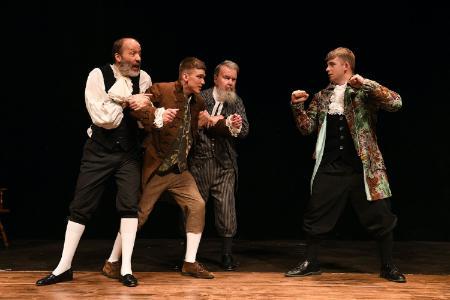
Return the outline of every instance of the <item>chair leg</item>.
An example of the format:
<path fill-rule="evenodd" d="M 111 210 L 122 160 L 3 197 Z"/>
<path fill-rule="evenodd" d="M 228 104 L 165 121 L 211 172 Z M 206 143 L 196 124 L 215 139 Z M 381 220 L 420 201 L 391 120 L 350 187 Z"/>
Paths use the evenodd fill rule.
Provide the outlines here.
<path fill-rule="evenodd" d="M 5 247 L 8 248 L 9 246 L 9 244 L 6 233 L 4 229 L 3 225 L 0 220 L 0 231 Z"/>

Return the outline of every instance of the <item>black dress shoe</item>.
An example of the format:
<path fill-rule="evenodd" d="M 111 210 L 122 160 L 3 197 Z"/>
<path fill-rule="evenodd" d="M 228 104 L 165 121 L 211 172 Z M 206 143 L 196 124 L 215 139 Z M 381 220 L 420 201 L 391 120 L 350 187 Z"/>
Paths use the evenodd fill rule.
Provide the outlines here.
<path fill-rule="evenodd" d="M 318 262 L 313 262 L 306 260 L 305 260 L 292 269 L 286 272 L 285 275 L 287 277 L 298 277 L 312 275 L 320 275 L 321 273 L 320 266 Z"/>
<path fill-rule="evenodd" d="M 387 280 L 399 283 L 404 283 L 406 282 L 406 278 L 400 271 L 396 265 L 392 264 L 382 265 L 380 273 L 380 277 L 387 279 Z"/>
<path fill-rule="evenodd" d="M 122 276 L 120 276 L 119 281 L 125 286 L 130 287 L 134 287 L 138 285 L 138 280 L 131 274 L 127 274 Z"/>
<path fill-rule="evenodd" d="M 52 273 L 43 278 L 36 281 L 36 285 L 38 286 L 42 286 L 46 285 L 55 284 L 60 282 L 69 281 L 73 280 L 73 272 L 71 268 L 70 269 L 64 272 L 59 275 L 55 275 Z"/>
<path fill-rule="evenodd" d="M 239 265 L 239 263 L 238 262 L 234 260 L 233 256 L 230 254 L 224 254 L 223 256 L 222 254 L 221 265 L 222 269 L 226 271 L 234 271 Z"/>

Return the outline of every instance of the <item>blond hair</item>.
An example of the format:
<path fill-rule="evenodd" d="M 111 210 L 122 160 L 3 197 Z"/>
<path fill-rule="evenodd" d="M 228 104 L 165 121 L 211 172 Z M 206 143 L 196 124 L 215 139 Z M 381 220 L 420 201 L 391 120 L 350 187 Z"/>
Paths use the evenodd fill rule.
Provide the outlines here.
<path fill-rule="evenodd" d="M 328 61 L 338 57 L 345 61 L 346 62 L 348 62 L 353 73 L 355 72 L 355 56 L 353 52 L 349 49 L 344 47 L 338 47 L 328 53 L 325 59 L 325 61 L 329 62 Z"/>

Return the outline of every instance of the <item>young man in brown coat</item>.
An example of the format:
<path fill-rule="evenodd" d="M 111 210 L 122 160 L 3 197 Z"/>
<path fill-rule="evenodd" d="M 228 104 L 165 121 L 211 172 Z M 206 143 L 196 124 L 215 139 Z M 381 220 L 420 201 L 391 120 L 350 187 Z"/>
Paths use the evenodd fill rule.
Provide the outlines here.
<path fill-rule="evenodd" d="M 205 204 L 199 192 L 194 179 L 187 168 L 187 156 L 193 142 L 197 137 L 198 128 L 207 124 L 214 125 L 218 118 L 213 118 L 206 112 L 204 99 L 199 94 L 205 82 L 205 64 L 199 59 L 192 57 L 187 57 L 180 63 L 178 81 L 167 83 L 157 83 L 146 92 L 151 94 L 152 106 L 135 114 L 149 134 L 144 141 L 145 151 L 143 162 L 142 179 L 143 194 L 139 203 L 139 229 L 145 223 L 156 202 L 164 191 L 169 192 L 184 211 L 187 218 L 186 223 L 186 234 L 187 238 L 186 253 L 182 269 L 182 274 L 199 278 L 210 279 L 214 278 L 213 274 L 196 261 L 196 255 L 204 226 Z M 118 275 L 117 268 L 120 255 L 120 233 L 119 233 L 110 257 L 106 262 L 103 268 L 103 274 L 114 278 Z"/>

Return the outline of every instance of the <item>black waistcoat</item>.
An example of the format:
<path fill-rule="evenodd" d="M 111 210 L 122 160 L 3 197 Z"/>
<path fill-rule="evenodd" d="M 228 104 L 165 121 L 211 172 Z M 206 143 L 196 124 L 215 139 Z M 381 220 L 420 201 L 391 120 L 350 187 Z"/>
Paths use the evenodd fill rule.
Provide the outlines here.
<path fill-rule="evenodd" d="M 127 151 L 137 146 L 138 144 L 138 129 L 137 122 L 130 115 L 128 106 L 123 112 L 123 118 L 119 126 L 113 129 L 107 129 L 91 124 L 92 134 L 91 138 L 98 143 L 111 150 L 117 150 L 121 149 Z M 106 65 L 100 68 L 103 75 L 105 86 L 105 90 L 108 91 L 116 81 L 113 71 L 109 65 Z M 133 90 L 132 94 L 136 94 L 139 93 L 139 76 L 137 77 L 130 77 L 133 84 Z"/>
<path fill-rule="evenodd" d="M 351 166 L 357 171 L 362 172 L 362 164 L 361 160 L 357 154 L 347 121 L 344 115 L 334 115 L 328 114 L 327 118 L 326 139 L 324 152 L 321 163 L 323 165 L 330 163 L 336 160 L 341 159 Z"/>

